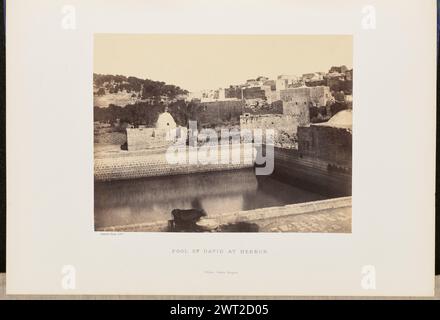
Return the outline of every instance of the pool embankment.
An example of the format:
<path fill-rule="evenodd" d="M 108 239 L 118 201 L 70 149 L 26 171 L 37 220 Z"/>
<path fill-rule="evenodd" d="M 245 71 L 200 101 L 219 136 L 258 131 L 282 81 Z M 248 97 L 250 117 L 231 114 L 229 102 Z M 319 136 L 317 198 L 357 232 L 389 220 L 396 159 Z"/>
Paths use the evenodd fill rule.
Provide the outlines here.
<path fill-rule="evenodd" d="M 216 215 L 209 215 L 209 219 L 215 219 L 219 225 L 224 225 L 242 222 L 256 223 L 259 227 L 260 232 L 330 232 L 347 233 L 351 232 L 351 222 L 352 196 L 287 205 L 274 207 L 262 208 L 253 210 L 232 212 Z M 161 232 L 168 231 L 168 220 L 163 220 L 155 222 L 97 228 L 96 231 L 105 232 Z"/>

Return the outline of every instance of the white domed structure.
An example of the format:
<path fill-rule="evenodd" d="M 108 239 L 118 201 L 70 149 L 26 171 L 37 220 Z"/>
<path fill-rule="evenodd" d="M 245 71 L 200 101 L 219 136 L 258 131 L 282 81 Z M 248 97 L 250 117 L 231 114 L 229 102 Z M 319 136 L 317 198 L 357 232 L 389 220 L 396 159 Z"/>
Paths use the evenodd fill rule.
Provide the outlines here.
<path fill-rule="evenodd" d="M 169 112 L 165 112 L 160 114 L 156 123 L 156 129 L 163 130 L 175 129 L 176 127 L 176 123 L 173 118 L 171 114 Z"/>
<path fill-rule="evenodd" d="M 333 117 L 329 119 L 328 124 L 333 125 L 331 126 L 351 127 L 352 125 L 352 111 L 350 110 L 342 110 L 334 115 Z"/>
<path fill-rule="evenodd" d="M 352 125 L 352 110 L 342 110 L 337 113 L 326 122 L 313 124 L 313 125 L 328 126 L 337 128 L 341 128 L 350 129 L 351 131 Z"/>

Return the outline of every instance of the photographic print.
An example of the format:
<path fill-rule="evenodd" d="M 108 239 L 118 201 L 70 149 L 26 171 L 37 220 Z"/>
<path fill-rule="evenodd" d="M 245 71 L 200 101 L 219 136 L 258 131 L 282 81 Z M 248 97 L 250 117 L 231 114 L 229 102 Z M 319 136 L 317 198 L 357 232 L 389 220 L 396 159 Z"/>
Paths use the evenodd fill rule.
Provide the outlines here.
<path fill-rule="evenodd" d="M 177 2 L 126 0 L 56 2 L 46 1 L 12 0 L 7 5 L 6 123 L 7 171 L 7 293 L 13 295 L 99 295 L 165 297 L 316 297 L 429 296 L 434 294 L 435 210 L 436 13 L 434 1 L 384 1 L 372 3 L 355 0 L 333 5 L 324 0 L 267 2 L 250 5 L 245 1 L 193 1 Z"/>
<path fill-rule="evenodd" d="M 352 64 L 353 40 L 351 35 L 183 35 L 153 34 L 94 34 L 93 84 L 94 158 L 94 220 L 95 232 L 248 232 L 351 233 L 352 209 L 352 157 L 353 69 Z"/>

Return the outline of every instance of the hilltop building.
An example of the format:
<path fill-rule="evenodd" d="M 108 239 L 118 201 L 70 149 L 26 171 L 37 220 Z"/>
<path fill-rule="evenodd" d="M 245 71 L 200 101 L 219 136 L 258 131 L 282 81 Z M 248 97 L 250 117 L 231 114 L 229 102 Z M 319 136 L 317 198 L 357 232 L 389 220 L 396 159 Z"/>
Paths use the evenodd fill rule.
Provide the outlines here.
<path fill-rule="evenodd" d="M 297 148 L 297 130 L 299 126 L 309 125 L 310 124 L 308 107 L 295 105 L 289 114 L 269 114 L 253 115 L 246 113 L 240 116 L 240 130 L 249 129 L 249 130 L 258 129 L 263 129 L 263 135 L 266 129 L 273 129 L 275 132 L 274 142 L 275 146 L 287 148 Z"/>
<path fill-rule="evenodd" d="M 325 86 L 307 87 L 303 86 L 298 88 L 291 88 L 285 89 L 280 91 L 280 98 L 283 102 L 283 104 L 288 103 L 291 105 L 305 105 L 310 107 L 314 106 L 316 107 L 327 106 L 327 103 L 333 100 L 329 87 Z"/>

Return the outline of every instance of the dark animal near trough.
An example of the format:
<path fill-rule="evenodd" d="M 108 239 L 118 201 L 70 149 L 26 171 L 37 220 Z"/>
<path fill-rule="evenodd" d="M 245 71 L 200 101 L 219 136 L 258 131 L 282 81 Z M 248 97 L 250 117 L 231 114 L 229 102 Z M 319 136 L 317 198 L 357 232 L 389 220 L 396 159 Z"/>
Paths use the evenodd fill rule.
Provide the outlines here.
<path fill-rule="evenodd" d="M 171 231 L 183 231 L 190 232 L 199 231 L 196 223 L 201 217 L 206 216 L 206 212 L 202 209 L 173 209 L 171 213 L 174 219 L 170 221 L 170 227 Z"/>

